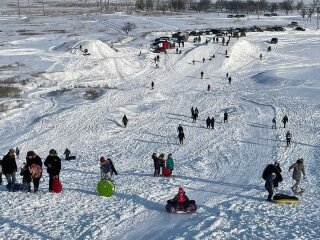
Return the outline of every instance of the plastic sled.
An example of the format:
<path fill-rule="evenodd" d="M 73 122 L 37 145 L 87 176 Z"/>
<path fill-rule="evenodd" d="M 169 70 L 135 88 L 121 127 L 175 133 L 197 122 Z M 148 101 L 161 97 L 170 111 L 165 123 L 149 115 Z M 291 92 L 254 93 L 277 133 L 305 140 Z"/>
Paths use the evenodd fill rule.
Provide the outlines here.
<path fill-rule="evenodd" d="M 184 209 L 177 207 L 179 208 L 175 208 L 173 204 L 173 203 L 169 202 L 171 201 L 169 200 L 165 208 L 167 212 L 171 213 L 182 214 L 191 214 L 196 212 L 197 208 L 197 206 L 194 200 L 190 200 L 190 202 L 188 206 Z"/>
<path fill-rule="evenodd" d="M 165 167 L 164 166 L 162 172 L 163 176 L 167 176 L 165 177 L 171 176 L 172 172 L 169 168 Z"/>
<path fill-rule="evenodd" d="M 100 180 L 97 185 L 97 189 L 99 196 L 110 197 L 112 196 L 115 191 L 115 186 L 112 181 L 108 180 Z"/>
<path fill-rule="evenodd" d="M 296 204 L 300 202 L 298 198 L 296 196 L 292 196 L 283 194 L 275 194 L 273 198 L 273 202 L 279 204 Z"/>
<path fill-rule="evenodd" d="M 62 190 L 62 185 L 58 178 L 55 178 L 53 181 L 52 188 L 53 192 L 58 193 L 60 193 Z"/>
<path fill-rule="evenodd" d="M 66 160 L 72 160 L 76 159 L 76 156 L 70 156 L 66 158 L 64 159 Z"/>
<path fill-rule="evenodd" d="M 30 187 L 24 184 L 19 183 L 15 183 L 14 186 L 13 190 L 16 191 L 28 191 Z M 6 188 L 8 190 L 9 190 L 9 186 L 7 183 Z"/>

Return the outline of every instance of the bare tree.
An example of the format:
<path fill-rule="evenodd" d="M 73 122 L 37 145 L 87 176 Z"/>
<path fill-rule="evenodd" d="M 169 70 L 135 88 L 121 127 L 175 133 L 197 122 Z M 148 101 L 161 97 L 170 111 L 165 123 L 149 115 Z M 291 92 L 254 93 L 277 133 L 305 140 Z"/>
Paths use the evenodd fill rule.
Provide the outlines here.
<path fill-rule="evenodd" d="M 152 11 L 154 6 L 153 1 L 154 0 L 146 0 L 146 7 L 148 11 Z"/>
<path fill-rule="evenodd" d="M 278 9 L 278 4 L 274 2 L 270 4 L 270 12 L 272 13 L 277 11 Z"/>
<path fill-rule="evenodd" d="M 123 31 L 126 32 L 127 36 L 129 33 L 129 32 L 136 28 L 136 24 L 135 24 L 131 22 L 126 22 L 122 28 Z"/>

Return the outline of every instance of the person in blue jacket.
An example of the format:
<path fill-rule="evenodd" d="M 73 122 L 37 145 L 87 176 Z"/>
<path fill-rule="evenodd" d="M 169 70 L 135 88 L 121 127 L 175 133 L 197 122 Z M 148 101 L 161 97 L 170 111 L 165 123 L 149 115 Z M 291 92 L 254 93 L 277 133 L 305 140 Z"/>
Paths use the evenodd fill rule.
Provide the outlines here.
<path fill-rule="evenodd" d="M 173 160 L 171 152 L 169 155 L 168 153 L 168 157 L 166 163 L 166 167 L 170 169 L 171 172 L 171 174 L 174 169 L 174 161 Z"/>

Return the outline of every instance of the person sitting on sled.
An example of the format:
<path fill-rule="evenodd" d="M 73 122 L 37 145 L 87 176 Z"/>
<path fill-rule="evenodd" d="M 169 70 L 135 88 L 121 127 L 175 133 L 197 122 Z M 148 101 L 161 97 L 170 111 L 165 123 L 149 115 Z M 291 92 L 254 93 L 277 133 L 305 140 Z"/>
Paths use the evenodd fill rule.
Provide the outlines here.
<path fill-rule="evenodd" d="M 102 156 L 100 159 L 100 166 L 101 176 L 101 180 L 111 180 L 111 176 L 113 175 L 112 170 L 112 165 L 110 161 L 108 160 L 110 159 L 106 159 Z"/>
<path fill-rule="evenodd" d="M 178 211 L 187 211 L 187 207 L 189 206 L 190 202 L 189 198 L 187 196 L 184 191 L 183 187 L 179 187 L 179 189 L 178 193 L 173 199 L 169 200 L 168 199 L 168 203 L 170 202 L 172 206 L 171 205 L 171 209 L 170 207 L 171 212 Z"/>

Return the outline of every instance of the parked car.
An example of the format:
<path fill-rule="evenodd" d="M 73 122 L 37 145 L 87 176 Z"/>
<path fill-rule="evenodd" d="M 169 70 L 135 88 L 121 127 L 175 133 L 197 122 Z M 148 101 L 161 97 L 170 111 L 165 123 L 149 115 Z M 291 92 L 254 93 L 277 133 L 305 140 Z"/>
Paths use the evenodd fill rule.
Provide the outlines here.
<path fill-rule="evenodd" d="M 269 17 L 271 17 L 271 14 L 269 13 L 265 13 L 264 16 Z"/>
<path fill-rule="evenodd" d="M 305 29 L 299 26 L 297 27 L 293 30 L 301 31 L 305 31 Z"/>
<path fill-rule="evenodd" d="M 288 25 L 293 26 L 298 26 L 298 22 L 294 21 L 293 21 Z"/>
<path fill-rule="evenodd" d="M 275 13 L 271 13 L 271 16 L 279 16 L 279 14 Z"/>
<path fill-rule="evenodd" d="M 270 42 L 272 44 L 277 44 L 278 42 L 278 38 L 272 38 Z"/>
<path fill-rule="evenodd" d="M 227 15 L 227 18 L 233 18 L 235 16 L 233 15 Z"/>

